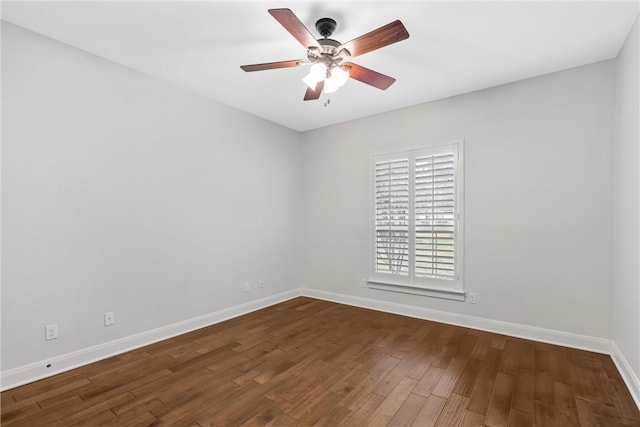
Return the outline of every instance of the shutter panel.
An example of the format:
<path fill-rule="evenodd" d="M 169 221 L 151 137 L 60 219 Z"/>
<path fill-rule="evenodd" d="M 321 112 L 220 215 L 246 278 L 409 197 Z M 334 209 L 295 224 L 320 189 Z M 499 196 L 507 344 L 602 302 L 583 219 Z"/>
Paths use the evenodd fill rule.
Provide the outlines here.
<path fill-rule="evenodd" d="M 453 153 L 445 153 L 434 155 L 417 157 L 415 161 L 415 183 L 414 204 L 415 226 L 415 277 L 451 280 L 455 280 L 455 266 L 454 262 L 455 248 L 455 157 Z"/>
<path fill-rule="evenodd" d="M 409 270 L 409 159 L 395 159 L 375 163 L 375 171 L 375 271 L 379 273 L 386 273 L 396 275 L 408 276 Z"/>

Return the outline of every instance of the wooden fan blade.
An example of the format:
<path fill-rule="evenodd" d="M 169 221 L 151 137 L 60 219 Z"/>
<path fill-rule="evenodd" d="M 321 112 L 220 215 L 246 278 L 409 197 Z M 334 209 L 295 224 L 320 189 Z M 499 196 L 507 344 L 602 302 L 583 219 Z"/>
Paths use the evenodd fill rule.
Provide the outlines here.
<path fill-rule="evenodd" d="M 245 65 L 239 67 L 246 72 L 249 72 L 266 70 L 282 68 L 294 67 L 298 66 L 302 62 L 305 60 L 289 60 L 287 61 L 281 61 L 268 63 Z"/>
<path fill-rule="evenodd" d="M 321 93 L 324 86 L 324 81 L 321 81 L 317 83 L 315 90 L 308 87 L 304 97 L 304 101 L 313 100 L 317 100 L 320 96 Z"/>
<path fill-rule="evenodd" d="M 280 9 L 269 9 L 268 12 L 289 32 L 306 48 L 313 46 L 316 47 L 320 47 L 320 45 L 313 35 L 296 16 L 290 9 L 284 8 Z"/>
<path fill-rule="evenodd" d="M 410 36 L 400 20 L 397 20 L 370 32 L 348 42 L 341 46 L 348 50 L 351 57 L 355 57 L 406 39 Z"/>
<path fill-rule="evenodd" d="M 349 62 L 342 64 L 345 66 L 350 67 L 349 77 L 382 90 L 385 90 L 393 84 L 396 80 L 396 79 L 361 66 Z"/>

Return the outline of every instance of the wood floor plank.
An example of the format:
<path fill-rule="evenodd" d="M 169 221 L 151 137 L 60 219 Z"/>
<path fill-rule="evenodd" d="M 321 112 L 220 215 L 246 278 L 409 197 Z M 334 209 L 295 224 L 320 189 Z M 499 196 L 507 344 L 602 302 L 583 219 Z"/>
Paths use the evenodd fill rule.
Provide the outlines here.
<path fill-rule="evenodd" d="M 158 413 L 160 409 L 164 407 L 165 404 L 157 398 L 150 397 L 147 399 L 137 399 L 130 401 L 124 403 L 119 405 L 112 405 L 111 410 L 118 416 L 133 410 L 141 411 L 143 412 Z"/>
<path fill-rule="evenodd" d="M 535 372 L 543 372 L 550 373 L 550 355 L 548 350 L 544 350 L 536 348 L 534 358 L 535 362 Z"/>
<path fill-rule="evenodd" d="M 640 427 L 640 414 L 610 356 L 512 337 L 302 297 L 181 335 L 2 393 L 0 420 L 3 426 L 53 427 L 114 425 L 131 426 L 330 426 L 498 426 L 599 426 Z"/>
<path fill-rule="evenodd" d="M 410 426 L 422 408 L 427 399 L 422 396 L 411 393 L 407 398 L 391 420 L 388 425 L 389 426 L 399 427 L 404 426 Z"/>
<path fill-rule="evenodd" d="M 407 374 L 407 376 L 415 379 L 420 380 L 426 372 L 431 366 L 435 358 L 427 353 L 427 354 L 423 353 L 415 362 L 412 367 Z"/>
<path fill-rule="evenodd" d="M 553 377 L 545 372 L 534 372 L 534 400 L 539 401 L 553 405 L 554 401 L 553 388 Z"/>
<path fill-rule="evenodd" d="M 515 388 L 511 407 L 530 414 L 534 413 L 533 412 L 534 380 L 533 382 L 534 372 L 528 369 L 518 369 L 515 380 Z"/>
<path fill-rule="evenodd" d="M 556 420 L 554 408 L 551 404 L 539 401 L 534 401 L 533 426 L 536 427 L 544 427 L 560 425 Z"/>
<path fill-rule="evenodd" d="M 373 413 L 369 417 L 366 422 L 369 425 L 377 425 L 386 426 L 391 420 L 409 396 L 417 383 L 417 380 L 408 377 L 404 377 Z"/>
<path fill-rule="evenodd" d="M 518 347 L 518 342 L 515 340 L 506 339 L 503 346 L 504 347 L 498 368 L 502 372 L 508 373 L 515 376 L 517 372 L 520 360 L 519 359 L 520 353 Z"/>
<path fill-rule="evenodd" d="M 572 386 L 558 382 L 554 382 L 554 394 L 555 418 L 561 424 L 567 426 L 579 426 L 580 422 L 578 417 L 575 400 L 575 396 Z"/>
<path fill-rule="evenodd" d="M 599 392 L 597 383 L 598 379 L 594 375 L 587 367 L 577 366 L 573 368 L 576 372 L 576 377 L 574 381 L 576 397 L 586 400 L 593 401 L 598 401 L 602 395 Z"/>
<path fill-rule="evenodd" d="M 581 426 L 597 426 L 598 424 L 589 404 L 585 401 L 578 398 L 576 401 L 576 407 L 578 414 L 579 421 Z"/>
<path fill-rule="evenodd" d="M 353 389 L 346 395 L 344 397 L 339 404 L 353 410 L 354 408 L 354 402 L 363 397 L 368 395 L 374 388 L 380 380 L 380 378 L 384 376 L 399 363 L 398 359 L 388 356 L 385 360 L 378 364 L 377 368 L 371 372 L 367 372 Z"/>
<path fill-rule="evenodd" d="M 110 409 L 110 407 L 117 404 L 135 399 L 135 396 L 127 392 L 112 398 L 86 407 L 81 410 L 76 410 L 61 419 L 55 421 L 62 425 L 72 425 L 77 423 L 82 424 L 93 424 L 97 419 L 102 421 L 115 419 L 116 415 Z"/>
<path fill-rule="evenodd" d="M 479 378 L 476 383 L 470 397 L 469 410 L 481 414 L 486 415 L 494 385 L 494 381 L 488 380 L 483 378 Z"/>
<path fill-rule="evenodd" d="M 516 353 L 518 361 L 518 370 L 535 370 L 535 343 L 522 339 L 517 339 Z"/>
<path fill-rule="evenodd" d="M 378 384 L 375 388 L 374 392 L 384 397 L 388 396 L 391 392 L 409 372 L 413 366 L 416 360 L 421 354 L 414 352 L 408 352 L 405 356 Z"/>
<path fill-rule="evenodd" d="M 495 380 L 498 370 L 498 366 L 500 362 L 501 355 L 502 351 L 493 347 L 490 347 L 487 352 L 486 356 L 482 361 L 478 375 L 479 377 L 491 380 Z"/>
<path fill-rule="evenodd" d="M 374 393 L 369 393 L 360 399 L 359 399 L 357 405 L 351 407 L 351 411 L 348 416 L 343 419 L 338 425 L 348 427 L 362 425 L 372 412 L 376 410 L 381 405 L 385 398 Z"/>
<path fill-rule="evenodd" d="M 479 360 L 484 360 L 488 351 L 489 350 L 492 338 L 492 334 L 487 332 L 481 331 L 477 331 L 478 335 L 478 339 L 469 357 L 475 358 Z"/>
<path fill-rule="evenodd" d="M 449 397 L 442 411 L 435 424 L 436 427 L 445 427 L 458 426 L 465 414 L 469 399 L 466 397 L 452 393 Z"/>
<path fill-rule="evenodd" d="M 443 369 L 432 366 L 427 370 L 414 389 L 414 393 L 427 397 L 430 395 L 433 389 L 438 382 L 444 371 Z"/>
<path fill-rule="evenodd" d="M 345 407 L 339 406 L 335 406 L 332 410 L 321 417 L 314 425 L 314 427 L 333 427 L 339 425 L 342 420 L 349 415 L 351 411 Z"/>
<path fill-rule="evenodd" d="M 124 424 L 144 426 L 148 426 L 152 424 L 158 420 L 151 412 L 147 411 L 140 410 L 137 408 L 135 408 L 117 415 L 115 419 L 110 419 L 105 423 L 95 425 L 103 425 Z"/>
<path fill-rule="evenodd" d="M 485 416 L 465 409 L 463 417 L 460 423 L 460 427 L 484 427 L 484 422 Z"/>
<path fill-rule="evenodd" d="M 290 427 L 299 426 L 298 421 L 286 414 L 279 414 L 266 424 L 263 426 L 268 427 Z"/>
<path fill-rule="evenodd" d="M 447 402 L 447 400 L 438 396 L 430 395 L 427 399 L 425 403 L 412 424 L 412 427 L 434 427 L 444 407 Z"/>
<path fill-rule="evenodd" d="M 485 422 L 487 426 L 494 427 L 498 427 L 508 425 L 509 415 L 512 397 L 515 385 L 515 380 L 512 375 L 501 372 L 497 375 Z"/>
<path fill-rule="evenodd" d="M 301 424 L 308 425 L 313 425 L 324 415 L 326 408 L 336 406 L 341 399 L 341 396 L 331 392 L 332 391 L 326 390 L 323 392 L 311 393 L 307 398 L 296 404 L 291 409 L 287 410 L 287 414 L 298 420 Z"/>
<path fill-rule="evenodd" d="M 533 424 L 533 417 L 532 413 L 525 412 L 511 407 L 509 418 L 509 427 L 531 427 Z"/>
<path fill-rule="evenodd" d="M 464 369 L 459 376 L 452 391 L 457 394 L 465 396 L 470 397 L 476 381 L 478 376 L 479 369 L 482 362 L 476 359 L 471 359 L 467 364 Z"/>
<path fill-rule="evenodd" d="M 209 404 L 210 408 L 209 415 L 206 416 L 206 422 L 213 425 L 238 425 L 243 423 L 264 409 L 271 407 L 272 401 L 264 396 L 268 391 L 276 387 L 290 378 L 291 374 L 283 372 L 265 384 L 255 383 L 248 383 L 240 387 L 234 391 L 234 397 L 232 401 Z"/>
<path fill-rule="evenodd" d="M 492 335 L 492 339 L 491 342 L 490 347 L 493 348 L 500 350 L 504 350 L 507 339 L 507 337 L 503 335 Z"/>
<path fill-rule="evenodd" d="M 93 405 L 93 402 L 87 403 L 79 396 L 75 395 L 63 401 L 59 402 L 57 406 L 46 409 L 34 414 L 30 414 L 25 417 L 17 417 L 12 420 L 16 425 L 27 425 L 35 427 L 40 426 L 47 426 L 52 419 L 61 419 L 86 407 Z M 3 418 L 2 425 L 8 424 L 11 425 L 11 422 L 7 421 Z"/>
<path fill-rule="evenodd" d="M 72 397 L 77 394 L 79 389 L 83 389 L 83 387 L 92 385 L 91 381 L 87 378 L 79 378 L 64 384 L 60 384 L 59 388 L 44 388 L 41 394 L 29 394 L 25 396 L 19 394 L 15 395 L 16 401 L 8 403 L 3 402 L 2 411 L 12 411 L 30 404 L 47 400 L 52 398 L 58 400 L 63 400 L 67 397 Z"/>
<path fill-rule="evenodd" d="M 11 408 L 9 410 L 2 407 L 2 423 L 16 423 L 25 418 L 29 418 L 42 417 L 46 415 L 42 410 L 42 408 L 35 402 L 29 404 L 18 407 Z M 79 396 L 72 396 L 76 399 L 83 400 Z"/>
<path fill-rule="evenodd" d="M 578 366 L 574 366 L 570 363 L 568 353 L 559 349 L 554 351 L 550 351 L 550 369 L 553 380 L 572 385 L 575 380 L 580 380 L 580 373 L 575 372 Z"/>
<path fill-rule="evenodd" d="M 467 357 L 453 358 L 434 387 L 431 393 L 447 399 L 455 386 L 469 360 Z"/>
<path fill-rule="evenodd" d="M 633 400 L 629 392 L 624 385 L 622 380 L 620 378 L 616 379 L 610 379 L 607 380 L 609 395 L 613 407 L 617 410 L 619 417 L 618 421 L 625 423 L 629 423 L 630 425 L 638 419 L 639 413 L 638 407 L 634 405 Z"/>

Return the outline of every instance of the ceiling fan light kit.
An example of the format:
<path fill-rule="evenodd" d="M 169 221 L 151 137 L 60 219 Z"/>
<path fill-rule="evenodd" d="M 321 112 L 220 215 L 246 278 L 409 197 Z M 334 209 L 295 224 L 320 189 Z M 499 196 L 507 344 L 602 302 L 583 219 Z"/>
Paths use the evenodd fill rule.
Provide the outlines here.
<path fill-rule="evenodd" d="M 336 21 L 330 18 L 321 18 L 316 23 L 316 29 L 322 38 L 316 39 L 290 9 L 269 9 L 269 13 L 307 49 L 307 60 L 292 60 L 240 66 L 244 71 L 249 72 L 291 67 L 297 66 L 301 64 L 312 64 L 308 75 L 302 79 L 308 87 L 304 97 L 305 101 L 318 99 L 321 93 L 333 93 L 341 87 L 351 78 L 385 91 L 395 81 L 393 78 L 350 62 L 343 62 L 348 58 L 358 56 L 389 45 L 408 38 L 409 34 L 403 24 L 398 20 L 372 31 L 344 44 L 330 38 L 337 26 Z"/>
<path fill-rule="evenodd" d="M 311 66 L 309 74 L 301 80 L 312 90 L 316 90 L 317 84 L 322 81 L 324 82 L 324 93 L 330 93 L 334 92 L 339 88 L 343 86 L 348 80 L 350 67 L 345 66 L 333 65 L 329 67 L 322 62 L 318 62 Z"/>

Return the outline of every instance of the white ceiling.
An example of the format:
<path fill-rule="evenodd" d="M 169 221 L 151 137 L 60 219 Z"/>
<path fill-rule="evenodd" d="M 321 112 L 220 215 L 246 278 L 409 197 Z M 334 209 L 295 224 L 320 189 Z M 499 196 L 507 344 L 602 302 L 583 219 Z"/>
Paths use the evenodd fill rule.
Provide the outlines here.
<path fill-rule="evenodd" d="M 108 2 L 18 2 L 2 1 L 2 19 L 132 68 L 295 130 L 303 131 L 565 69 L 616 57 L 638 13 L 638 2 L 476 2 L 364 1 L 348 2 L 268 1 L 188 2 L 182 1 Z M 305 49 L 268 13 L 266 9 L 289 7 L 315 35 L 315 20 L 330 16 L 339 22 L 333 37 L 343 43 L 399 18 L 410 33 L 409 39 L 353 59 L 356 63 L 396 78 L 397 82 L 385 92 L 353 80 L 331 96 L 327 107 L 324 93 L 318 101 L 302 102 L 306 87 L 301 80 L 309 68 L 303 67 L 244 73 L 239 65 L 305 58 Z"/>

